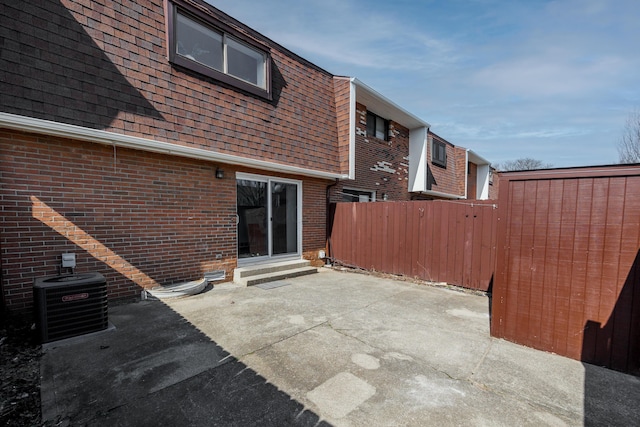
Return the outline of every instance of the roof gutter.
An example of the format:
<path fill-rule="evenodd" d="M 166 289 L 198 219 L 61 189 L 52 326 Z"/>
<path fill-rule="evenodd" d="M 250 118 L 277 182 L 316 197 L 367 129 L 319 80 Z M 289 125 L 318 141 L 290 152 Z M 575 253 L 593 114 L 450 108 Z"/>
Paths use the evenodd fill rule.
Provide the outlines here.
<path fill-rule="evenodd" d="M 218 162 L 278 172 L 328 179 L 343 179 L 349 177 L 342 174 L 325 172 L 289 165 L 285 165 L 267 161 L 247 158 L 208 150 L 178 145 L 172 143 L 137 137 L 46 120 L 0 112 L 0 128 L 6 128 L 28 132 L 55 136 L 133 149 L 150 152 L 179 156 L 188 158 Z"/>

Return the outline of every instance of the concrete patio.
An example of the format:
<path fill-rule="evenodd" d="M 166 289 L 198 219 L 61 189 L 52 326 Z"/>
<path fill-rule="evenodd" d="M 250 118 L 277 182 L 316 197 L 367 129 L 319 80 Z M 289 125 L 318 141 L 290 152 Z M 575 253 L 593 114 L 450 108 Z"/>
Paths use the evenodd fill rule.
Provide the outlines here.
<path fill-rule="evenodd" d="M 640 418 L 640 379 L 489 337 L 488 297 L 448 289 L 364 275 L 323 269 L 319 274 L 245 288 L 212 289 L 194 297 L 118 305 L 109 310 L 115 330 L 49 344 L 41 361 L 43 421 L 73 425 L 333 425 L 338 426 L 511 425 L 634 425 Z"/>

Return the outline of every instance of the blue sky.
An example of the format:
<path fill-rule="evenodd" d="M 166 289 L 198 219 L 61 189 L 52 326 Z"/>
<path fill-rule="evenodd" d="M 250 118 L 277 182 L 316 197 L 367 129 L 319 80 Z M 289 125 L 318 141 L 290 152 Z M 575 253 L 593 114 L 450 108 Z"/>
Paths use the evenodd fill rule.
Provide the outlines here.
<path fill-rule="evenodd" d="M 628 115 L 640 106 L 640 0 L 573 0 L 537 1 L 451 0 L 446 1 L 306 0 L 208 0 L 211 4 L 299 55 L 334 74 L 355 77 L 431 125 L 433 131 L 455 144 L 471 149 L 493 163 L 530 156 L 557 167 L 608 164 L 617 162 L 616 142 L 620 139 Z"/>

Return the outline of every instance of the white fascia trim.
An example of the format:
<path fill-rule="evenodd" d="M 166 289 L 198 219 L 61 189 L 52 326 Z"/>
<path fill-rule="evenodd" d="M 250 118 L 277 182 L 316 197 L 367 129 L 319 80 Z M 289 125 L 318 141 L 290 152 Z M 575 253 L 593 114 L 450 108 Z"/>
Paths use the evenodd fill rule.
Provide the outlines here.
<path fill-rule="evenodd" d="M 377 98 L 381 101 L 392 107 L 421 125 L 422 127 L 430 128 L 431 125 L 408 111 L 372 88 L 356 78 L 352 76 L 351 81 L 355 86 L 359 87 L 368 92 L 373 96 Z M 351 96 L 355 97 L 355 91 Z"/>
<path fill-rule="evenodd" d="M 350 107 L 349 117 L 350 115 L 349 124 L 349 173 L 347 178 L 352 180 L 355 179 L 356 137 L 356 86 L 353 79 L 351 79 L 350 86 L 350 101 L 349 99 Z"/>
<path fill-rule="evenodd" d="M 346 175 L 319 171 L 300 167 L 280 164 L 267 161 L 247 158 L 191 147 L 177 145 L 172 143 L 137 137 L 57 122 L 0 112 L 0 128 L 8 128 L 23 131 L 86 141 L 126 148 L 178 156 L 202 160 L 213 161 L 230 164 L 277 172 L 294 174 L 312 177 L 331 179 L 340 179 L 349 178 Z"/>
<path fill-rule="evenodd" d="M 467 149 L 468 155 L 470 161 L 479 165 L 485 164 L 489 165 L 492 163 L 472 150 L 471 149 Z"/>
<path fill-rule="evenodd" d="M 427 188 L 428 168 L 427 154 L 428 128 L 424 127 L 410 130 L 409 139 L 409 169 L 408 192 L 414 192 L 423 191 Z"/>
<path fill-rule="evenodd" d="M 485 200 L 489 198 L 489 184 L 490 164 L 482 164 L 477 166 L 477 186 L 478 190 L 477 199 L 481 200 Z"/>
<path fill-rule="evenodd" d="M 429 190 L 418 192 L 421 194 L 435 196 L 451 199 L 462 200 L 460 199 L 464 199 L 467 197 L 452 194 L 439 192 L 430 190 Z"/>

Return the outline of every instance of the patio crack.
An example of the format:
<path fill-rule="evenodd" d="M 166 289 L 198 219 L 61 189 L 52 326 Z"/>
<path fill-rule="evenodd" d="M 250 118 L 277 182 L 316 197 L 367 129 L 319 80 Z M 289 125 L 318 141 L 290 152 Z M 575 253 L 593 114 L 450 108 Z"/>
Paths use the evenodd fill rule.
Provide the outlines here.
<path fill-rule="evenodd" d="M 374 346 L 354 336 L 346 334 L 339 329 L 334 328 L 331 323 L 331 319 L 330 319 L 314 324 L 307 328 L 301 330 L 265 345 L 261 347 L 241 355 L 237 357 L 240 359 L 252 355 L 292 338 L 321 326 L 325 325 L 344 336 L 354 339 L 372 348 L 383 351 L 383 349 Z M 352 310 L 342 313 L 334 318 L 333 320 L 339 319 L 345 316 L 368 308 L 383 301 L 383 299 L 379 299 Z M 404 291 L 400 291 L 391 295 L 393 296 Z"/>
<path fill-rule="evenodd" d="M 499 394 L 494 390 L 485 384 L 473 378 L 486 358 L 492 346 L 492 340 L 490 340 L 488 345 L 481 356 L 480 359 L 468 376 L 457 377 L 451 374 L 447 371 L 428 363 L 425 363 L 425 366 L 433 371 L 445 376 L 449 379 L 455 381 L 466 382 L 482 390 Z M 353 339 L 367 346 L 383 353 L 387 352 L 389 350 L 372 344 L 356 336 L 349 334 L 347 331 L 356 329 L 336 328 L 330 321 L 326 321 L 327 325 L 334 331 L 344 336 L 345 337 Z M 423 358 L 421 362 L 426 362 Z"/>
<path fill-rule="evenodd" d="M 278 344 L 302 334 L 325 324 L 329 323 L 328 319 L 327 321 L 321 322 L 304 329 L 296 332 L 290 335 L 288 335 L 254 350 L 238 356 L 238 359 L 241 359 L 247 356 L 255 354 Z"/>
<path fill-rule="evenodd" d="M 334 331 L 344 336 L 345 337 L 353 339 L 367 346 L 375 349 L 380 351 L 384 351 L 383 349 L 370 344 L 358 337 L 349 334 L 344 331 L 347 331 L 351 329 L 343 329 L 335 328 L 331 322 L 332 321 L 326 321 L 327 325 Z"/>

